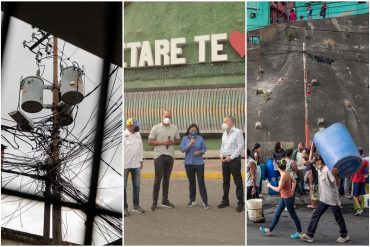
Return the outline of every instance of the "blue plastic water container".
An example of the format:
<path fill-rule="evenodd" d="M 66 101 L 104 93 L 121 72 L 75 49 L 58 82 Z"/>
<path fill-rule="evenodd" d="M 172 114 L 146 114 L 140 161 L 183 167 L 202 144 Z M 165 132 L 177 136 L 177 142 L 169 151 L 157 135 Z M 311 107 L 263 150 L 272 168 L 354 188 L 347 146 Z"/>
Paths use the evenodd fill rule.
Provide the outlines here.
<path fill-rule="evenodd" d="M 269 179 L 270 184 L 273 186 L 277 187 L 278 185 L 278 178 L 276 177 L 272 177 L 274 178 Z M 269 187 L 269 192 L 268 190 L 269 195 L 277 195 L 278 193 L 270 188 Z"/>
<path fill-rule="evenodd" d="M 278 177 L 278 173 L 277 172 L 274 168 L 273 159 L 267 159 L 266 162 L 266 176 L 269 180 L 270 182 L 271 178 L 276 178 Z"/>
<path fill-rule="evenodd" d="M 266 177 L 266 164 L 265 163 L 261 163 L 259 164 L 261 171 L 261 180 L 264 180 Z"/>
<path fill-rule="evenodd" d="M 335 167 L 339 170 L 339 174 L 341 178 L 353 175 L 361 166 L 362 160 L 359 154 L 358 149 L 345 125 L 341 123 L 335 123 L 329 127 L 315 134 L 313 140 L 316 146 L 318 151 L 322 157 L 325 163 L 331 171 Z"/>

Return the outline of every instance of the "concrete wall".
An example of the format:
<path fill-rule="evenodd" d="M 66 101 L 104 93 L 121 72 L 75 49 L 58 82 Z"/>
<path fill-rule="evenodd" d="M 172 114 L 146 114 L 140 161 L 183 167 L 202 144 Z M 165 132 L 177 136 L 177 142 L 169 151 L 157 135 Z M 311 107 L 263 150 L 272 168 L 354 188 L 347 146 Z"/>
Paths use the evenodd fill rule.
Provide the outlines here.
<path fill-rule="evenodd" d="M 318 82 L 318 86 L 313 87 L 311 102 L 309 106 L 309 124 L 311 137 L 319 130 L 317 123 L 318 118 L 324 118 L 326 127 L 336 122 L 343 122 L 349 130 L 358 146 L 362 146 L 368 154 L 369 140 L 369 122 L 368 118 L 369 104 L 369 80 L 368 49 L 369 45 L 368 34 L 368 14 L 357 15 L 320 20 L 298 22 L 293 25 L 281 24 L 250 32 L 260 37 L 262 45 L 248 52 L 247 63 L 247 95 L 248 148 L 257 142 L 261 143 L 267 153 L 272 153 L 273 144 L 277 141 L 285 142 L 284 146 L 296 146 L 299 141 L 304 141 L 304 100 L 302 44 L 305 40 L 309 51 L 312 57 L 307 59 L 308 82 L 315 78 Z M 331 64 L 320 62 L 313 57 L 318 55 L 325 56 L 334 60 Z M 255 129 L 255 122 L 262 122 L 262 129 Z M 319 30 L 333 30 L 331 31 L 317 31 Z M 345 32 L 350 29 L 351 33 Z"/>

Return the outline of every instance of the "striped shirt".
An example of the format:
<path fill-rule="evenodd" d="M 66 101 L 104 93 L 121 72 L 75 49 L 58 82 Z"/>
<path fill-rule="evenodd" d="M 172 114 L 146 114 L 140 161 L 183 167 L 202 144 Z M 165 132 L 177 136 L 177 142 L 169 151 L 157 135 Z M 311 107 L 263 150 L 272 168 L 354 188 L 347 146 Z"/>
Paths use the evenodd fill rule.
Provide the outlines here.
<path fill-rule="evenodd" d="M 234 127 L 228 132 L 229 131 L 224 131 L 222 138 L 222 142 L 221 146 L 220 155 L 222 157 L 231 156 L 231 160 L 237 158 L 241 156 L 241 153 L 244 148 L 244 138 L 242 133 L 240 129 Z"/>

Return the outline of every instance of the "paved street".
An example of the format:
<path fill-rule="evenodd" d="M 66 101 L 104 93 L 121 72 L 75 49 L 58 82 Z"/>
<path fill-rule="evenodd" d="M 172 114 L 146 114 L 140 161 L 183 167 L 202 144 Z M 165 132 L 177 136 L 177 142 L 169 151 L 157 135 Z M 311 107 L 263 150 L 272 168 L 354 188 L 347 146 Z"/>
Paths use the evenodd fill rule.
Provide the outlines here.
<path fill-rule="evenodd" d="M 279 222 L 274 231 L 272 236 L 264 236 L 257 230 L 261 226 L 268 227 L 272 220 L 275 208 L 274 203 L 270 202 L 264 205 L 264 211 L 266 219 L 266 223 L 262 223 L 256 224 L 248 220 L 247 227 L 247 245 L 339 245 L 335 241 L 339 235 L 339 228 L 336 223 L 333 215 L 330 209 L 323 215 L 319 223 L 315 237 L 315 243 L 307 243 L 300 240 L 294 240 L 290 239 L 290 234 L 296 231 L 294 225 L 287 212 L 284 211 L 281 216 Z M 369 245 L 369 215 L 367 209 L 365 214 L 361 216 L 354 216 L 353 214 L 351 201 L 342 197 L 343 208 L 344 216 L 349 234 L 351 240 L 343 245 Z M 297 205 L 296 211 L 301 220 L 303 231 L 306 231 L 313 212 L 304 206 Z"/>
<path fill-rule="evenodd" d="M 146 178 L 141 180 L 141 206 L 147 211 L 143 214 L 137 214 L 131 211 L 132 205 L 132 199 L 131 180 L 128 181 L 128 199 L 130 212 L 129 216 L 124 218 L 124 241 L 125 245 L 226 245 L 244 245 L 245 223 L 244 213 L 236 213 L 236 204 L 235 187 L 233 183 L 230 192 L 230 207 L 223 209 L 218 209 L 217 205 L 220 201 L 222 194 L 222 179 L 206 179 L 206 185 L 211 209 L 206 210 L 199 206 L 192 208 L 186 208 L 184 204 L 188 202 L 188 180 L 179 178 L 170 180 L 170 201 L 175 205 L 175 209 L 160 208 L 153 212 L 150 209 L 152 201 L 152 193 L 153 179 Z M 201 201 L 197 190 L 197 204 L 201 205 Z"/>

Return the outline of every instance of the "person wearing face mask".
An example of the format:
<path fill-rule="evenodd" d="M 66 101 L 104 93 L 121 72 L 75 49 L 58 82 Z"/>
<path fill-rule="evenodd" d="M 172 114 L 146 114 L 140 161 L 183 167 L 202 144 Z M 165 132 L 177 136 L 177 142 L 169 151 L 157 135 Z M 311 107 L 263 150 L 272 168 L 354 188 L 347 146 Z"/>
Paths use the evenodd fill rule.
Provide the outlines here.
<path fill-rule="evenodd" d="M 171 111 L 165 110 L 163 113 L 163 118 L 162 122 L 152 127 L 148 139 L 148 144 L 154 147 L 154 158 L 155 176 L 153 188 L 153 203 L 151 207 L 152 212 L 156 210 L 159 196 L 160 186 L 163 178 L 162 191 L 162 201 L 161 206 L 167 208 L 174 208 L 174 206 L 168 199 L 169 183 L 172 170 L 174 162 L 175 155 L 175 151 L 174 146 L 180 144 L 180 136 L 179 131 L 177 127 L 171 123 L 172 115 Z"/>
<path fill-rule="evenodd" d="M 126 192 L 129 173 L 131 176 L 133 187 L 133 211 L 137 213 L 144 213 L 145 211 L 141 208 L 139 204 L 140 182 L 140 172 L 143 166 L 143 145 L 140 133 L 139 134 L 140 126 L 139 121 L 133 118 L 129 118 L 126 122 L 127 127 L 124 132 L 124 195 L 124 215 L 125 217 L 129 215 L 128 211 L 127 194 Z"/>
<path fill-rule="evenodd" d="M 341 208 L 341 203 L 338 190 L 339 182 L 339 172 L 337 168 L 333 168 L 331 172 L 327 166 L 326 166 L 321 156 L 317 154 L 313 161 L 318 172 L 319 188 L 320 199 L 317 205 L 316 209 L 313 214 L 307 231 L 305 234 L 301 235 L 301 239 L 307 242 L 314 242 L 314 235 L 320 219 L 327 209 L 331 208 L 332 212 L 337 223 L 340 229 L 340 235 L 335 242 L 342 243 L 346 242 L 350 240 Z"/>
<path fill-rule="evenodd" d="M 188 128 L 186 133 L 181 142 L 181 151 L 185 154 L 185 158 L 184 162 L 187 176 L 189 183 L 189 203 L 185 205 L 190 208 L 191 207 L 196 206 L 196 177 L 198 181 L 199 190 L 203 203 L 204 209 L 209 209 L 207 194 L 205 183 L 204 174 L 204 163 L 203 156 L 206 151 L 206 148 L 204 140 L 200 135 L 198 126 L 195 124 L 191 124 Z"/>
<path fill-rule="evenodd" d="M 236 186 L 236 193 L 238 201 L 237 212 L 242 212 L 244 209 L 244 201 L 243 180 L 241 174 L 241 153 L 244 148 L 244 138 L 241 130 L 234 126 L 235 122 L 234 117 L 225 117 L 223 120 L 222 128 L 224 131 L 222 137 L 222 142 L 220 152 L 220 159 L 222 163 L 223 187 L 223 195 L 222 199 L 221 204 L 218 205 L 218 208 L 224 208 L 229 206 L 229 194 L 231 175 L 233 176 L 233 179 Z"/>

